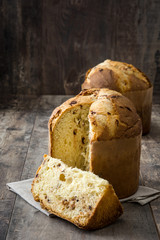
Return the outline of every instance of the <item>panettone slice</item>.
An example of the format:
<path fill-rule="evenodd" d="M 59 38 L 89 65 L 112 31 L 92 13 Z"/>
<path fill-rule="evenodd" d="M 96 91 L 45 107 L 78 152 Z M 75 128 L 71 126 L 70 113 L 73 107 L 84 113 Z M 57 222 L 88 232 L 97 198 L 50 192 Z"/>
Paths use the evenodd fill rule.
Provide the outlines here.
<path fill-rule="evenodd" d="M 40 202 L 41 206 L 47 210 L 51 213 L 56 215 L 71 222 L 80 228 L 87 229 L 96 229 L 101 228 L 115 221 L 123 212 L 122 207 L 115 193 L 113 188 L 108 181 L 101 178 L 90 172 L 84 171 L 77 168 L 73 168 L 69 167 L 60 160 L 52 158 L 46 155 L 45 155 L 44 161 L 37 171 L 36 176 L 33 182 L 31 190 L 35 200 Z"/>

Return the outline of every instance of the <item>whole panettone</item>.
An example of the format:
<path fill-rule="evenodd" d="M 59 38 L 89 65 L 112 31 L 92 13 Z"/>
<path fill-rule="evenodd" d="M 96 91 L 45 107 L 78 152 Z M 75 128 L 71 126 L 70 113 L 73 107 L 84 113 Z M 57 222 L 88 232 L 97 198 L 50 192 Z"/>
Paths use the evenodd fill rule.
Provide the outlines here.
<path fill-rule="evenodd" d="M 82 85 L 82 89 L 99 88 L 107 88 L 118 91 L 131 100 L 134 104 L 138 113 L 142 119 L 143 133 L 144 134 L 148 133 L 150 129 L 151 114 L 152 100 L 152 94 L 153 88 L 149 80 L 145 74 L 133 66 L 133 65 L 121 62 L 106 60 L 89 70 L 86 74 L 85 80 Z"/>
<path fill-rule="evenodd" d="M 106 89 L 91 89 L 83 91 L 73 98 L 68 100 L 54 110 L 49 121 L 49 129 L 50 141 L 49 152 L 52 157 L 60 159 L 69 166 L 76 167 L 84 170 L 91 171 L 103 178 L 108 180 L 113 186 L 119 198 L 123 198 L 132 194 L 137 190 L 139 181 L 140 150 L 141 136 L 141 121 L 131 101 L 118 92 Z"/>

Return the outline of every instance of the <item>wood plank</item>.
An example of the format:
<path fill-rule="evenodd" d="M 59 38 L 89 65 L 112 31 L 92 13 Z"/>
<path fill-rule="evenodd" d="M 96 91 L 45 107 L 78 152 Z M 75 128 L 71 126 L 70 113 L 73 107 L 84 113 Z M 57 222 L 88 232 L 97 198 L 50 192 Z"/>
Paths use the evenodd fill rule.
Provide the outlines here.
<path fill-rule="evenodd" d="M 143 143 L 142 148 L 142 155 L 141 168 L 143 179 L 143 184 L 146 186 L 154 188 L 160 190 L 160 161 L 159 163 L 160 149 L 159 144 L 155 144 L 155 142 L 151 142 L 147 143 Z M 160 198 L 159 198 L 155 200 L 150 204 L 158 231 L 159 231 L 159 237 L 160 235 Z"/>
<path fill-rule="evenodd" d="M 0 2 L 1 13 L 0 18 L 2 33 L 0 37 L 0 95 L 15 94 L 74 94 L 78 93 L 80 89 L 80 85 L 83 80 L 83 74 L 90 68 L 107 58 L 131 63 L 145 72 L 155 85 L 154 92 L 160 94 L 160 13 L 160 1 L 155 0 L 135 1 L 128 0 L 114 1 L 109 0 L 96 2 L 96 0 L 80 1 L 67 1 L 35 0 L 21 1 L 17 0 L 11 1 L 7 0 Z"/>
<path fill-rule="evenodd" d="M 6 183 L 9 182 L 20 180 L 21 175 L 29 145 L 31 135 L 35 120 L 36 115 L 36 111 L 38 104 L 38 99 L 27 99 L 22 103 L 19 98 L 20 102 L 16 102 L 12 108 L 8 107 L 6 111 L 6 109 L 0 110 L 0 117 L 1 121 L 0 128 L 0 132 L 1 136 L 0 141 L 0 198 L 0 239 L 5 239 L 7 233 L 10 220 L 16 196 L 12 192 L 8 191 L 6 187 Z"/>
<path fill-rule="evenodd" d="M 153 104 L 152 108 L 151 125 L 151 129 L 150 133 L 144 136 L 143 136 L 142 140 L 147 143 L 148 142 L 160 143 L 160 104 Z"/>
<path fill-rule="evenodd" d="M 43 86 L 44 84 L 43 94 L 75 94 L 80 91 L 81 77 L 87 70 L 107 58 L 111 58 L 114 41 L 114 21 L 109 21 L 113 18 L 115 5 L 109 0 L 100 3 L 94 0 L 84 1 L 62 1 L 60 2 L 48 0 L 43 2 L 43 19 L 42 34 L 44 54 L 43 55 Z"/>
<path fill-rule="evenodd" d="M 160 85 L 160 48 L 160 32 L 159 28 L 160 24 L 160 15 L 158 14 L 160 7 L 160 1 L 153 0 L 145 1 L 130 1 L 120 0 L 122 1 L 117 1 L 114 10 L 114 14 L 115 27 L 113 30 L 115 36 L 114 41 L 115 41 L 113 59 L 114 60 L 122 61 L 130 63 L 144 71 L 151 81 L 151 82 L 156 84 L 155 85 L 154 91 L 157 95 L 159 93 Z"/>
<path fill-rule="evenodd" d="M 113 224 L 105 228 L 99 230 L 93 231 L 87 231 L 78 229 L 77 227 L 68 222 L 57 217 L 53 218 L 48 217 L 41 213 L 36 210 L 32 207 L 26 203 L 18 196 L 16 203 L 13 213 L 13 215 L 9 231 L 7 236 L 7 240 L 19 240 L 23 239 L 26 240 L 30 239 L 35 240 L 38 238 L 40 240 L 47 239 L 54 239 L 59 240 L 63 239 L 67 240 L 71 239 L 75 240 L 75 239 L 79 240 L 84 239 L 89 240 L 108 239 L 112 240 L 113 239 L 123 240 L 134 239 L 155 240 L 159 239 L 157 234 L 150 210 L 149 206 L 142 207 L 136 204 L 123 204 L 124 208 L 124 215 L 117 221 Z"/>
<path fill-rule="evenodd" d="M 3 95 L 4 97 L 9 94 L 40 94 L 43 87 L 41 81 L 42 48 L 41 44 L 42 24 L 41 20 L 42 18 L 42 9 L 43 9 L 41 0 L 30 1 L 23 1 L 15 0 L 11 2 L 7 0 L 5 1 L 0 1 L 1 12 L 0 16 L 1 24 L 0 47 L 0 79 L 1 77 L 0 86 L 0 95 Z"/>
<path fill-rule="evenodd" d="M 160 190 L 160 181 L 159 183 L 160 177 L 160 163 L 159 159 L 160 153 L 160 105 L 156 104 L 157 105 L 153 105 L 152 117 L 152 121 L 151 132 L 147 135 L 143 137 L 142 142 L 141 166 L 142 180 L 144 185 L 150 187 Z M 157 199 L 150 204 L 157 227 L 160 237 L 160 198 Z"/>
<path fill-rule="evenodd" d="M 17 197 L 10 224 L 9 231 L 8 229 L 7 239 L 14 239 L 18 240 L 23 239 L 51 239 L 54 235 L 54 239 L 94 239 L 132 239 L 159 239 L 157 232 L 150 209 L 149 205 L 142 207 L 137 204 L 129 203 L 123 204 L 124 208 L 124 213 L 122 217 L 117 221 L 113 224 L 103 229 L 95 231 L 87 231 L 81 230 L 76 227 L 70 223 L 59 218 L 58 217 L 52 218 L 47 217 L 32 207 L 19 197 Z M 63 96 L 44 96 L 41 100 L 40 104 L 40 108 L 37 115 L 35 124 L 32 135 L 30 146 L 28 151 L 27 158 L 22 175 L 22 179 L 33 177 L 38 167 L 41 163 L 43 153 L 46 152 L 48 143 L 47 123 L 50 115 L 54 107 L 58 105 L 65 100 Z"/>

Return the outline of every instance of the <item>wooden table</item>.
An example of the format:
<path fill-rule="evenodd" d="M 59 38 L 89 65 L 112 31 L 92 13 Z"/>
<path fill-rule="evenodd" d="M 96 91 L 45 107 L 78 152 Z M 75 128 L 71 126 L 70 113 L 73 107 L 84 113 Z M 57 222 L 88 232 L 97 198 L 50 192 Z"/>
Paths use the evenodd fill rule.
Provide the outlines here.
<path fill-rule="evenodd" d="M 144 240 L 149 239 L 154 240 L 159 239 L 160 227 L 160 198 L 147 205 L 143 206 L 133 203 L 127 203 L 123 204 L 124 208 L 124 213 L 122 217 L 112 225 L 97 231 L 89 231 L 81 230 L 70 223 L 57 217 L 53 218 L 49 218 L 25 202 L 25 201 L 15 194 L 6 189 L 6 183 L 26 179 L 33 177 L 43 158 L 43 154 L 48 152 L 48 132 L 47 125 L 50 114 L 54 108 L 70 97 L 64 96 L 20 97 L 11 101 L 7 100 L 7 104 L 3 104 L 0 113 L 0 147 L 1 151 L 0 168 L 0 240 L 5 239 L 14 240 L 29 240 L 54 239 L 58 240 L 73 239 L 84 239 L 88 240 L 101 239 L 136 239 Z M 142 142 L 141 167 L 141 184 L 158 189 L 160 190 L 160 105 L 154 102 L 152 116 L 152 125 L 150 134 L 143 137 Z"/>

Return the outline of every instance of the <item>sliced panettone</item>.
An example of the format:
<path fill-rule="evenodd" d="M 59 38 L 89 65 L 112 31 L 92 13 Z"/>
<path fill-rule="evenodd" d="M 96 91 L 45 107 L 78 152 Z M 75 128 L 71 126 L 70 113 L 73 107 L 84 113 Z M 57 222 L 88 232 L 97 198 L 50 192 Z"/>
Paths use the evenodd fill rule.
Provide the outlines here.
<path fill-rule="evenodd" d="M 32 193 L 36 201 L 40 201 L 41 206 L 49 211 L 49 212 L 67 220 L 78 226 L 79 228 L 88 229 L 96 229 L 101 228 L 115 221 L 123 212 L 122 207 L 114 191 L 112 186 L 105 180 L 101 178 L 90 172 L 84 171 L 77 168 L 71 168 L 64 164 L 61 160 L 52 158 L 46 155 L 45 155 L 44 161 L 37 171 L 36 176 L 32 184 Z"/>
<path fill-rule="evenodd" d="M 151 115 L 152 99 L 152 93 L 153 89 L 152 85 L 146 75 L 138 69 L 133 66 L 134 65 L 116 61 L 106 60 L 89 70 L 86 74 L 85 80 L 82 85 L 82 89 L 99 88 L 107 88 L 118 91 L 131 100 L 134 104 L 138 113 L 142 119 L 143 133 L 145 134 L 149 132 L 150 128 Z"/>
<path fill-rule="evenodd" d="M 69 166 L 76 167 L 84 170 L 91 171 L 103 178 L 108 180 L 113 186 L 119 198 L 124 198 L 136 192 L 139 182 L 140 147 L 141 137 L 141 121 L 131 101 L 118 92 L 106 89 L 90 89 L 83 91 L 74 98 L 70 99 L 54 110 L 49 121 L 49 129 L 50 141 L 49 152 L 51 156 L 60 159 Z"/>

